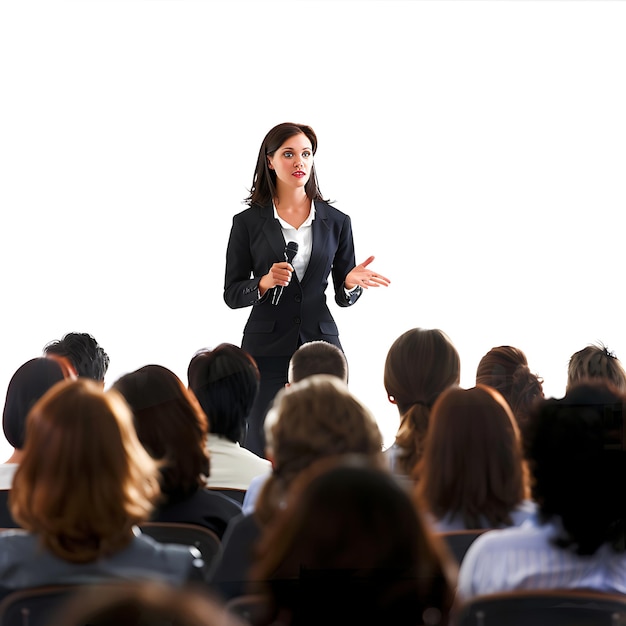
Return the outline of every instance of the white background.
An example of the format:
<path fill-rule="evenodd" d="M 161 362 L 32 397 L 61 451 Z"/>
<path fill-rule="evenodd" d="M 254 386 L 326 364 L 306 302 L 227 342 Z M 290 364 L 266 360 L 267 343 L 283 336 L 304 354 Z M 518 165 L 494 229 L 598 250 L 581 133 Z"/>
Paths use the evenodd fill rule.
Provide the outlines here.
<path fill-rule="evenodd" d="M 311 124 L 321 142 L 316 160 L 322 192 L 352 217 L 358 261 L 375 254 L 374 268 L 392 279 L 389 289 L 368 290 L 356 307 L 339 310 L 332 304 L 351 369 L 351 388 L 374 412 L 389 444 L 399 421 L 396 409 L 388 403 L 382 381 L 384 358 L 395 337 L 415 326 L 442 328 L 457 346 L 462 360 L 462 385 L 472 387 L 478 359 L 494 345 L 511 344 L 525 350 L 532 369 L 544 378 L 547 395 L 563 395 L 568 357 L 589 343 L 604 341 L 622 360 L 626 359 L 623 216 L 626 192 L 626 4 L 619 1 L 398 1 L 268 1 L 2 0 L 0 7 L 0 335 L 0 398 L 16 368 L 68 331 L 91 332 L 112 358 L 106 384 L 147 362 L 172 368 L 186 383 L 186 366 L 194 351 L 226 341 L 238 344 L 249 310 L 228 310 L 222 299 L 225 251 L 232 215 L 243 209 L 261 140 L 270 127 L 285 120 Z M 0 457 L 6 458 L 11 450 L 2 439 Z"/>

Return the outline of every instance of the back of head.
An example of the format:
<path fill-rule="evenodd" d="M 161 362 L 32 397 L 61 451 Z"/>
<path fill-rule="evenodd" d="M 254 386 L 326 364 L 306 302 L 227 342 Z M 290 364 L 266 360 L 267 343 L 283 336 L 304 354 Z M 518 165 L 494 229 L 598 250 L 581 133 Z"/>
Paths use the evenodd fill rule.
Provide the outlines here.
<path fill-rule="evenodd" d="M 470 389 L 451 387 L 442 393 L 433 407 L 424 452 L 419 468 L 418 497 L 425 507 L 439 519 L 456 514 L 461 516 L 467 528 L 481 528 L 481 518 L 487 518 L 489 528 L 512 524 L 510 513 L 528 494 L 528 479 L 518 427 L 510 408 L 502 396 L 491 387 L 478 385 Z"/>
<path fill-rule="evenodd" d="M 621 393 L 626 393 L 626 372 L 618 358 L 602 344 L 589 345 L 571 356 L 568 364 L 567 389 L 580 382 L 596 379 L 606 380 L 614 385 Z"/>
<path fill-rule="evenodd" d="M 543 381 L 529 370 L 526 355 L 520 349 L 510 346 L 501 346 L 493 348 L 483 356 L 478 365 L 476 375 L 476 385 L 487 385 L 497 390 L 509 404 L 516 418 L 521 425 L 525 422 L 531 405 L 538 398 L 543 397 Z"/>
<path fill-rule="evenodd" d="M 66 357 L 70 360 L 79 376 L 88 378 L 103 383 L 110 361 L 109 357 L 92 335 L 85 333 L 78 333 L 73 332 L 65 334 L 62 339 L 49 342 L 44 348 L 44 354 L 55 354 Z"/>
<path fill-rule="evenodd" d="M 331 343 L 321 340 L 303 343 L 293 355 L 290 361 L 288 378 L 290 383 L 298 382 L 307 377 L 317 374 L 326 374 L 335 376 L 344 382 L 348 383 L 348 367 L 346 358 L 342 350 Z"/>
<path fill-rule="evenodd" d="M 408 624 L 423 623 L 423 613 L 429 609 L 440 617 L 448 612 L 453 594 L 455 568 L 446 562 L 440 547 L 430 533 L 405 488 L 389 473 L 364 457 L 345 456 L 319 461 L 303 472 L 293 483 L 286 506 L 266 529 L 261 541 L 252 579 L 268 581 L 275 610 L 292 612 L 292 624 L 335 623 L 379 623 Z"/>
<path fill-rule="evenodd" d="M 206 449 L 207 419 L 195 398 L 172 371 L 160 365 L 147 365 L 118 379 L 113 386 L 125 399 L 132 409 L 136 431 L 141 442 L 152 457 L 161 461 L 161 490 L 170 500 L 185 498 L 204 485 L 209 472 L 209 457 Z"/>
<path fill-rule="evenodd" d="M 62 607 L 51 623 L 75 626 L 152 626 L 169 624 L 179 626 L 246 626 L 235 616 L 229 614 L 225 607 L 219 600 L 193 588 L 180 588 L 155 581 L 143 581 L 129 582 L 104 585 L 89 585 Z"/>
<path fill-rule="evenodd" d="M 390 400 L 396 404 L 401 415 L 401 424 L 395 439 L 402 451 L 400 461 L 406 473 L 410 472 L 421 456 L 423 441 L 428 425 L 429 414 L 432 406 L 441 392 L 452 385 L 458 385 L 460 380 L 460 356 L 448 336 L 438 329 L 413 328 L 405 332 L 394 341 L 387 354 L 384 370 L 384 385 Z"/>
<path fill-rule="evenodd" d="M 569 548 L 581 554 L 593 554 L 602 543 L 608 543 L 618 550 L 623 551 L 626 538 L 626 502 L 623 497 L 622 486 L 626 480 L 626 438 L 624 426 L 624 405 L 626 396 L 608 382 L 598 379 L 573 385 L 562 399 L 547 399 L 540 402 L 532 411 L 526 436 L 527 454 L 534 480 L 533 493 L 544 521 L 555 518 L 562 524 L 563 530 L 557 541 L 558 545 Z"/>
<path fill-rule="evenodd" d="M 268 452 L 274 467 L 273 474 L 260 495 L 256 510 L 261 519 L 267 518 L 297 474 L 315 461 L 327 457 L 345 454 L 361 454 L 377 459 L 382 465 L 382 436 L 375 420 L 367 408 L 348 390 L 347 386 L 334 376 L 324 375 L 314 375 L 281 390 L 277 395 L 265 425 Z"/>
<path fill-rule="evenodd" d="M 29 360 L 18 368 L 9 382 L 3 413 L 3 428 L 6 439 L 14 448 L 19 450 L 24 447 L 24 443 L 26 420 L 29 411 L 38 399 L 54 385 L 64 379 L 62 368 L 57 362 L 42 357 Z"/>
<path fill-rule="evenodd" d="M 22 458 L 15 475 L 10 500 L 12 514 L 21 526 L 40 535 L 45 546 L 60 558 L 78 562 L 90 561 L 124 547 L 132 537 L 132 526 L 148 518 L 154 498 L 158 496 L 157 468 L 138 440 L 134 430 L 131 413 L 123 398 L 114 392 L 104 392 L 96 382 L 81 378 L 58 383 L 35 404 L 28 416 L 26 441 Z"/>
<path fill-rule="evenodd" d="M 245 433 L 246 421 L 259 391 L 260 374 L 254 359 L 245 351 L 233 344 L 223 343 L 212 350 L 207 349 L 197 352 L 190 361 L 187 372 L 189 389 L 193 392 L 209 421 L 209 427 L 212 434 L 220 435 L 234 442 L 242 441 Z"/>

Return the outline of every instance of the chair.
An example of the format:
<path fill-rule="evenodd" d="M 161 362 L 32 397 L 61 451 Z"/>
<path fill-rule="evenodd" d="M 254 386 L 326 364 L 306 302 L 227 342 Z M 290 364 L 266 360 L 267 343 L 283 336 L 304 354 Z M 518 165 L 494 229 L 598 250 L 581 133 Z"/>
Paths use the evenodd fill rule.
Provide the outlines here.
<path fill-rule="evenodd" d="M 222 552 L 222 542 L 216 533 L 210 529 L 197 524 L 170 522 L 144 522 L 138 526 L 141 531 L 161 543 L 170 543 L 193 546 L 198 549 L 204 562 L 203 571 L 207 575 L 213 561 L 219 558 Z"/>
<path fill-rule="evenodd" d="M 459 565 L 460 565 L 467 551 L 476 538 L 485 532 L 492 529 L 470 529 L 468 530 L 464 530 L 448 531 L 437 533 L 440 537 L 442 537 L 456 559 Z"/>
<path fill-rule="evenodd" d="M 10 591 L 0 602 L 0 626 L 54 626 L 54 615 L 76 592 L 81 587 L 78 585 L 49 585 Z"/>
<path fill-rule="evenodd" d="M 264 595 L 251 593 L 233 597 L 226 602 L 226 608 L 228 612 L 244 620 L 247 623 L 253 625 L 264 622 L 267 612 L 267 607 Z"/>
<path fill-rule="evenodd" d="M 554 589 L 552 590 L 520 590 L 482 595 L 461 603 L 458 609 L 457 618 L 454 623 L 459 626 L 626 626 L 626 594 L 610 593 L 578 589 Z"/>
<path fill-rule="evenodd" d="M 247 490 L 241 489 L 230 488 L 222 487 L 206 487 L 206 489 L 220 493 L 225 496 L 235 501 L 239 504 L 242 504 Z"/>

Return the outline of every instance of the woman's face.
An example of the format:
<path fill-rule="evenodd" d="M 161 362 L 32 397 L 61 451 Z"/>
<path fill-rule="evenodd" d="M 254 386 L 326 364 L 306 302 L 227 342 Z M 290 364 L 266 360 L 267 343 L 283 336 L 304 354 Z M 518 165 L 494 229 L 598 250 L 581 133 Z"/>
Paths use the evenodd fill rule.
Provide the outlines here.
<path fill-rule="evenodd" d="M 300 133 L 288 138 L 272 155 L 267 157 L 270 169 L 275 170 L 278 189 L 289 189 L 304 188 L 310 177 L 313 166 L 313 151 L 310 141 L 304 133 Z"/>

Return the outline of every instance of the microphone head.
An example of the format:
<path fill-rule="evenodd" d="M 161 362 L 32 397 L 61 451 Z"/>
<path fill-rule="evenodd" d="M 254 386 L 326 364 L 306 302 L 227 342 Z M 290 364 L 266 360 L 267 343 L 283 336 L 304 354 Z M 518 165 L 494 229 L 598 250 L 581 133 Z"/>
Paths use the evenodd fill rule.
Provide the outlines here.
<path fill-rule="evenodd" d="M 291 264 L 298 251 L 299 246 L 296 241 L 289 241 L 286 245 L 284 252 L 285 260 Z"/>

